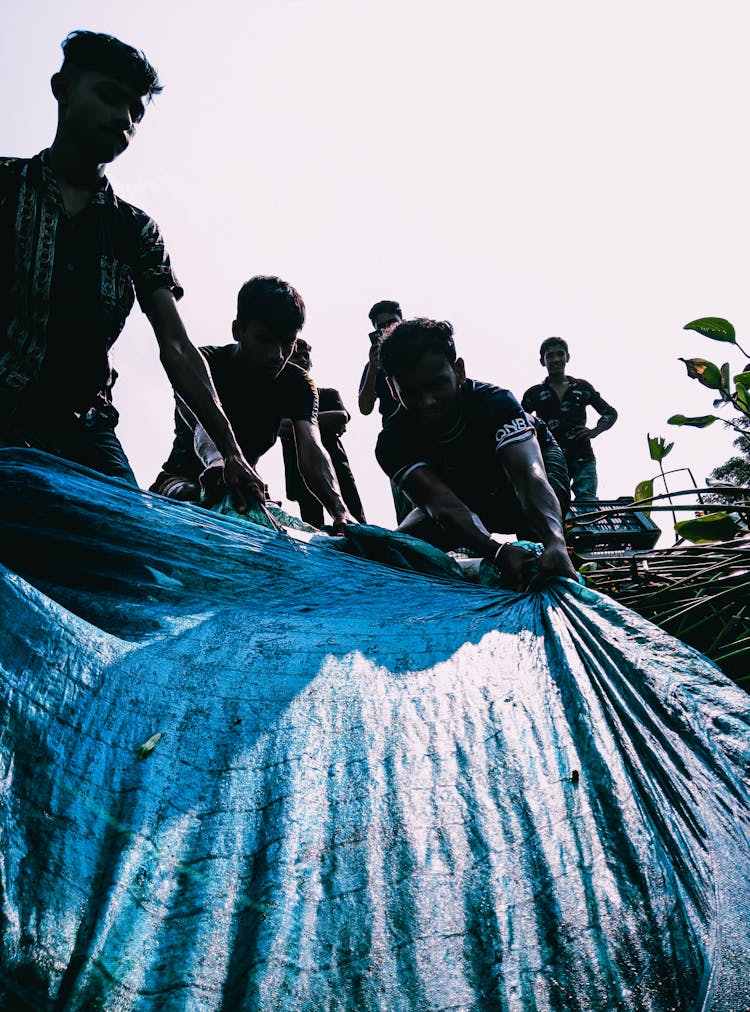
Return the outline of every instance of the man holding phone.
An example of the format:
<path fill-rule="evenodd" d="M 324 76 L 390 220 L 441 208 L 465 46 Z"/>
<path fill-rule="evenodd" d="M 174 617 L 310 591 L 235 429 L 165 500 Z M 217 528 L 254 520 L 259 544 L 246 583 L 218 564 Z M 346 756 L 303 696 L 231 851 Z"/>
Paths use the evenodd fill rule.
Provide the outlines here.
<path fill-rule="evenodd" d="M 369 333 L 370 343 L 369 359 L 361 378 L 358 396 L 359 411 L 364 415 L 371 414 L 377 401 L 383 423 L 398 407 L 398 402 L 393 398 L 383 370 L 380 365 L 380 347 L 385 330 L 402 320 L 402 311 L 398 302 L 386 300 L 375 303 L 368 315 L 374 329 Z"/>
<path fill-rule="evenodd" d="M 370 345 L 369 359 L 361 378 L 358 397 L 358 406 L 363 415 L 371 414 L 377 402 L 382 424 L 395 412 L 399 405 L 393 395 L 380 362 L 380 347 L 386 333 L 403 319 L 401 307 L 398 302 L 390 300 L 382 300 L 373 305 L 368 315 L 374 329 L 369 333 Z M 410 513 L 414 505 L 408 497 L 395 483 L 391 482 L 391 490 L 398 524 Z"/>

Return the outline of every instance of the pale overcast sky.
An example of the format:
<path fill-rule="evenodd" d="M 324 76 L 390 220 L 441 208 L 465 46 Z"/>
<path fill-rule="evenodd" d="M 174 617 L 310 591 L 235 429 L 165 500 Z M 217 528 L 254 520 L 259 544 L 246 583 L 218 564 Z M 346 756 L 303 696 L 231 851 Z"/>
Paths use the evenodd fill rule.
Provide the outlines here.
<path fill-rule="evenodd" d="M 602 498 L 632 494 L 635 484 L 658 469 L 648 458 L 646 432 L 676 440 L 668 466 L 692 466 L 698 481 L 731 453 L 731 433 L 669 428 L 668 415 L 710 413 L 711 394 L 688 379 L 677 356 L 730 357 L 738 372 L 745 359 L 680 327 L 697 316 L 726 315 L 750 346 L 750 310 L 747 299 L 748 251 L 747 41 L 750 18 L 747 2 L 559 0 L 526 3 L 309 0 L 98 2 L 1 0 L 0 149 L 4 155 L 30 155 L 50 144 L 56 114 L 48 80 L 61 63 L 60 40 L 77 27 L 109 32 L 144 50 L 165 83 L 131 146 L 108 173 L 117 193 L 157 219 L 186 294 L 180 308 L 196 345 L 229 341 L 238 286 L 255 273 L 277 273 L 294 283 L 306 301 L 316 381 L 339 389 L 353 416 L 345 439 L 370 521 L 393 525 L 389 485 L 372 457 L 379 419 L 358 416 L 355 392 L 368 350 L 368 308 L 379 298 L 397 298 L 407 313 L 451 320 L 470 376 L 508 387 L 517 395 L 542 378 L 537 346 L 549 334 L 565 335 L 572 348 L 571 374 L 588 378 L 621 413 L 616 427 L 595 441 Z M 136 307 L 115 349 L 122 439 L 142 485 L 151 483 L 171 445 L 171 396 L 148 325 Z M 258 467 L 277 498 L 285 495 L 278 446 Z"/>

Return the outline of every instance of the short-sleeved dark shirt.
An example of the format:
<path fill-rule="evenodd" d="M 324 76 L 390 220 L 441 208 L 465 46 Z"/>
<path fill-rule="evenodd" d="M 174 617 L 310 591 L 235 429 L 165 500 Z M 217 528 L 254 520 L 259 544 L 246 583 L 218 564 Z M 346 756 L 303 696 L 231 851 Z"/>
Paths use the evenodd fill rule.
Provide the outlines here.
<path fill-rule="evenodd" d="M 25 410 L 85 411 L 105 387 L 109 373 L 108 352 L 122 330 L 136 296 L 143 309 L 155 290 L 168 287 L 178 299 L 183 292 L 172 270 L 159 229 L 147 214 L 116 196 L 105 177 L 89 206 L 71 218 L 65 209 L 60 190 L 48 164 L 47 150 L 30 159 L 0 158 L 0 412 L 8 413 L 21 404 Z"/>
<path fill-rule="evenodd" d="M 514 443 L 531 438 L 535 433 L 535 425 L 511 392 L 486 383 L 466 380 L 459 392 L 459 416 L 451 429 L 437 436 L 422 430 L 402 406 L 385 423 L 376 445 L 376 457 L 381 467 L 397 485 L 418 467 L 426 465 L 469 507 L 483 517 L 501 510 L 503 498 L 516 498 L 497 453 Z"/>
<path fill-rule="evenodd" d="M 207 346 L 200 349 L 208 365 L 222 407 L 231 425 L 243 454 L 251 466 L 275 443 L 282 418 L 316 423 L 318 414 L 318 395 L 314 382 L 307 373 L 292 363 L 287 363 L 275 379 L 259 378 L 248 371 L 236 354 L 237 344 L 218 346 Z M 193 431 L 178 409 L 175 414 L 175 437 L 170 455 L 163 467 L 164 472 L 196 479 L 205 467 L 194 451 Z"/>
<path fill-rule="evenodd" d="M 382 366 L 378 368 L 375 380 L 374 389 L 376 399 L 378 403 L 378 409 L 382 417 L 383 422 L 393 414 L 399 406 L 399 402 L 393 396 L 387 381 L 387 377 L 385 371 Z M 369 367 L 369 363 L 364 368 L 360 382 L 359 391 L 361 393 Z"/>
<path fill-rule="evenodd" d="M 522 405 L 528 411 L 533 412 L 546 423 L 565 454 L 567 461 L 595 459 L 590 438 L 572 439 L 569 434 L 570 430 L 580 425 L 586 426 L 586 409 L 590 404 L 601 416 L 617 418 L 617 411 L 604 400 L 596 389 L 587 381 L 567 376 L 569 384 L 561 400 L 552 388 L 548 377 L 543 383 L 530 387 L 523 396 Z"/>

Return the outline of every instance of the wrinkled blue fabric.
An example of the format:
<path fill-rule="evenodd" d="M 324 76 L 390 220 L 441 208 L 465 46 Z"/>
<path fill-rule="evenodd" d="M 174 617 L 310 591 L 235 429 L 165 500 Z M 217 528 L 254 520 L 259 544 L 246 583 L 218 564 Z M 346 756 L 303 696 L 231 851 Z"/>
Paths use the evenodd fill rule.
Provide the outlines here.
<path fill-rule="evenodd" d="M 0 450 L 0 779 L 0 1004 L 6 1009 L 207 1010 L 732 1010 L 750 1009 L 750 720 L 747 697 L 703 657 L 611 600 L 566 581 L 530 596 L 433 576 L 410 573 L 167 500 L 33 451 Z"/>

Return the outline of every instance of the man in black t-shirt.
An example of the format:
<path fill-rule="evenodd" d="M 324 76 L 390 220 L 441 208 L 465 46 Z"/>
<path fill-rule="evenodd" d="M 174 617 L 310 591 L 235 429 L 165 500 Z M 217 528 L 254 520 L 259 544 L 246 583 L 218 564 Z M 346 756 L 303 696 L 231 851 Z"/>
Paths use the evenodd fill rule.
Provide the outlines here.
<path fill-rule="evenodd" d="M 533 412 L 546 423 L 564 452 L 575 498 L 579 500 L 596 499 L 598 482 L 595 457 L 590 441 L 613 426 L 618 416 L 616 410 L 603 399 L 599 393 L 589 382 L 566 375 L 566 366 L 570 358 L 567 342 L 561 337 L 551 337 L 543 341 L 540 350 L 540 362 L 547 370 L 548 376 L 543 383 L 530 387 L 523 396 L 522 404 L 525 409 Z M 599 413 L 599 420 L 593 428 L 587 428 L 586 410 L 589 405 Z"/>
<path fill-rule="evenodd" d="M 57 130 L 50 148 L 31 158 L 0 158 L 0 445 L 33 446 L 135 484 L 136 480 L 114 430 L 118 415 L 108 400 L 109 350 L 122 330 L 136 298 L 153 327 L 163 365 L 173 387 L 200 418 L 221 451 L 225 477 L 241 509 L 258 493 L 254 477 L 238 446 L 197 349 L 189 341 L 176 305 L 183 292 L 174 274 L 158 227 L 147 214 L 116 196 L 103 170 L 128 147 L 145 112 L 145 103 L 162 90 L 155 70 L 141 52 L 109 35 L 76 30 L 63 41 L 64 64 L 50 81 L 57 104 Z"/>
<path fill-rule="evenodd" d="M 238 296 L 237 317 L 231 328 L 236 344 L 201 348 L 223 406 L 244 455 L 254 470 L 259 459 L 275 442 L 283 418 L 290 418 L 296 444 L 298 465 L 308 487 L 330 512 L 337 530 L 354 521 L 343 500 L 332 464 L 322 444 L 318 424 L 318 393 L 310 376 L 289 361 L 299 329 L 304 324 L 305 310 L 301 297 L 292 286 L 276 277 L 255 276 L 242 287 Z M 209 499 L 218 499 L 226 490 L 222 480 L 220 456 L 204 429 L 178 398 L 175 416 L 175 438 L 170 455 L 150 490 L 182 501 L 199 501 L 202 487 Z M 264 488 L 261 477 L 256 474 L 256 481 Z"/>
<path fill-rule="evenodd" d="M 360 523 L 366 522 L 362 505 L 350 464 L 341 439 L 350 418 L 338 389 L 318 387 L 319 406 L 318 419 L 322 442 L 332 462 L 344 501 L 353 517 Z M 298 503 L 302 520 L 312 526 L 320 528 L 324 521 L 323 507 L 318 498 L 311 493 L 301 476 L 297 462 L 292 423 L 286 418 L 280 429 L 284 462 L 287 498 Z M 307 340 L 297 337 L 290 362 L 308 374 L 312 368 L 311 347 Z"/>
<path fill-rule="evenodd" d="M 375 452 L 381 467 L 418 506 L 397 528 L 447 550 L 465 546 L 498 565 L 516 589 L 537 589 L 553 576 L 576 577 L 565 548 L 560 503 L 548 479 L 553 477 L 561 498 L 566 498 L 568 481 L 561 451 L 544 427 L 539 428 L 541 448 L 534 423 L 509 391 L 467 379 L 462 359 L 457 358 L 451 325 L 420 318 L 398 324 L 381 345 L 381 361 L 400 406 L 384 425 Z M 491 533 L 512 533 L 543 542 L 544 550 L 533 576 L 531 568 L 537 557 L 527 550 L 492 539 Z"/>

